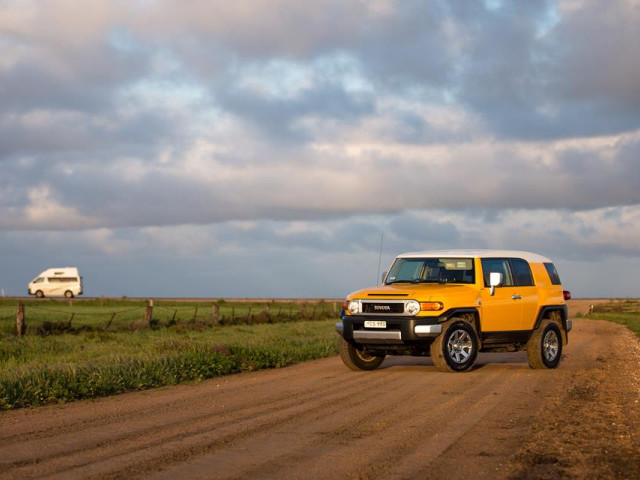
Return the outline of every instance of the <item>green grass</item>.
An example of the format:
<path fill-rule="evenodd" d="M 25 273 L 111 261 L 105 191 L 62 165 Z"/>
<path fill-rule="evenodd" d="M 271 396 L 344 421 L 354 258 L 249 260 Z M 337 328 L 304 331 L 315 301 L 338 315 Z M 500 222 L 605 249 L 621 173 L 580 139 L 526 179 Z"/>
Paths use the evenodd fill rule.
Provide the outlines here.
<path fill-rule="evenodd" d="M 631 330 L 640 338 L 640 301 L 636 300 L 618 300 L 601 304 L 595 306 L 593 311 L 587 318 L 601 319 L 609 321 L 627 326 Z"/>
<path fill-rule="evenodd" d="M 194 324 L 213 325 L 214 303 L 218 305 L 218 322 L 223 325 L 292 322 L 300 320 L 318 319 L 336 317 L 339 307 L 337 303 L 321 301 L 313 303 L 281 302 L 198 301 L 171 301 L 155 300 L 151 325 L 155 327 L 180 325 L 191 328 Z M 20 301 L 24 305 L 28 335 L 51 335 L 90 330 L 126 331 L 146 326 L 142 321 L 146 307 L 146 301 L 122 299 L 99 299 L 74 299 L 70 301 L 62 299 L 29 299 Z M 0 302 L 0 336 L 11 334 L 14 330 L 17 301 L 3 298 Z"/>
<path fill-rule="evenodd" d="M 594 313 L 588 317 L 590 318 L 601 319 L 621 324 L 627 326 L 631 330 L 638 336 L 640 337 L 640 312 L 620 313 Z"/>
<path fill-rule="evenodd" d="M 93 299 L 23 299 L 27 329 L 25 337 L 16 337 L 14 333 L 17 301 L 13 299 L 0 299 L 0 410 L 109 395 L 190 381 L 196 381 L 216 376 L 265 368 L 276 368 L 307 360 L 329 356 L 337 353 L 338 337 L 333 330 L 338 304 L 324 301 L 309 303 L 292 302 L 188 301 L 154 301 L 152 320 L 148 323 L 143 320 L 147 302 L 138 299 Z M 218 306 L 218 322 L 214 322 L 214 305 Z"/>
<path fill-rule="evenodd" d="M 337 351 L 338 338 L 333 329 L 334 319 L 245 326 L 218 326 L 188 330 L 174 328 L 146 329 L 129 332 L 82 331 L 75 334 L 65 334 L 50 336 L 29 335 L 20 338 L 10 335 L 0 336 L 0 409 L 9 409 L 102 396 L 192 381 L 197 381 L 221 375 L 267 368 L 277 368 L 303 361 L 335 355 Z"/>

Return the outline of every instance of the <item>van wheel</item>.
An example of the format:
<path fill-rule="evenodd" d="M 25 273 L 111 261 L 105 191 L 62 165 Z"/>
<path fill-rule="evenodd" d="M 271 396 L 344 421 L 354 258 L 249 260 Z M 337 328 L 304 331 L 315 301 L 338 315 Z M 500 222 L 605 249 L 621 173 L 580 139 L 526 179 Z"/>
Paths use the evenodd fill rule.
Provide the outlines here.
<path fill-rule="evenodd" d="M 549 319 L 545 319 L 533 333 L 526 346 L 527 356 L 530 367 L 534 369 L 556 368 L 560 362 L 562 353 L 562 337 L 560 328 L 555 322 Z"/>
<path fill-rule="evenodd" d="M 352 370 L 356 371 L 365 370 L 373 370 L 379 367 L 383 362 L 386 356 L 374 356 L 357 349 L 341 338 L 340 351 L 340 356 L 346 366 Z"/>
<path fill-rule="evenodd" d="M 39 290 L 37 290 L 35 294 L 36 297 L 39 298 L 43 298 L 44 296 L 44 295 L 43 291 Z"/>
<path fill-rule="evenodd" d="M 73 293 L 69 290 L 67 290 L 66 292 L 65 290 L 64 296 L 67 298 L 72 298 L 74 297 Z"/>
<path fill-rule="evenodd" d="M 438 370 L 447 372 L 463 372 L 471 369 L 476 359 L 479 347 L 479 343 L 477 334 L 473 325 L 469 322 L 460 318 L 453 318 L 443 324 L 443 331 L 432 343 L 430 349 L 431 359 Z"/>

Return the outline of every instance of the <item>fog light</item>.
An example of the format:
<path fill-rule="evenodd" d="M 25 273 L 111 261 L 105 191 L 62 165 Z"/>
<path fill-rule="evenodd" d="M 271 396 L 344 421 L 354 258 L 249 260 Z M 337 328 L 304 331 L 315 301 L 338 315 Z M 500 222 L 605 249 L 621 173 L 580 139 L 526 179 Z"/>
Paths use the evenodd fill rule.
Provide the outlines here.
<path fill-rule="evenodd" d="M 405 312 L 410 315 L 416 315 L 420 310 L 420 303 L 414 300 L 410 300 L 405 303 Z"/>
<path fill-rule="evenodd" d="M 422 302 L 420 303 L 421 311 L 438 311 L 443 310 L 444 306 L 442 302 Z"/>

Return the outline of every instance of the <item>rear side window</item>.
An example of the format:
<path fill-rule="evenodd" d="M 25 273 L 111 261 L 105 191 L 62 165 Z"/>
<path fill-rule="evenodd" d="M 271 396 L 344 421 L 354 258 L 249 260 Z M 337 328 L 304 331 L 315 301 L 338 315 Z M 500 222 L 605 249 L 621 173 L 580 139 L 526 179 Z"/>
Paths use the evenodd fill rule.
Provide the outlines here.
<path fill-rule="evenodd" d="M 544 263 L 544 265 L 550 278 L 552 284 L 555 285 L 561 285 L 561 281 L 558 273 L 553 263 Z"/>
<path fill-rule="evenodd" d="M 513 284 L 520 286 L 534 286 L 533 278 L 530 267 L 527 261 L 518 258 L 514 258 L 509 260 L 512 267 L 515 283 Z"/>

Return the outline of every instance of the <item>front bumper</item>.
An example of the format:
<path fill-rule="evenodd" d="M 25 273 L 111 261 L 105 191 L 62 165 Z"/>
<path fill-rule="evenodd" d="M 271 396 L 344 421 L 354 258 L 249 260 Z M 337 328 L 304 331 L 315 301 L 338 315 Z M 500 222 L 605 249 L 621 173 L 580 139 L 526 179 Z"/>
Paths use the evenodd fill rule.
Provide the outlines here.
<path fill-rule="evenodd" d="M 438 336 L 442 330 L 442 325 L 438 323 L 439 317 L 424 318 L 416 317 L 387 317 L 377 316 L 373 318 L 368 316 L 352 315 L 347 316 L 343 312 L 341 316 L 342 322 L 336 323 L 336 330 L 345 340 L 360 343 L 388 343 L 397 344 L 419 342 Z M 386 322 L 387 327 L 383 329 L 377 328 L 365 328 L 364 324 L 366 320 L 381 320 Z"/>

